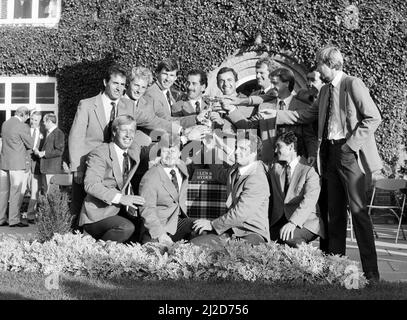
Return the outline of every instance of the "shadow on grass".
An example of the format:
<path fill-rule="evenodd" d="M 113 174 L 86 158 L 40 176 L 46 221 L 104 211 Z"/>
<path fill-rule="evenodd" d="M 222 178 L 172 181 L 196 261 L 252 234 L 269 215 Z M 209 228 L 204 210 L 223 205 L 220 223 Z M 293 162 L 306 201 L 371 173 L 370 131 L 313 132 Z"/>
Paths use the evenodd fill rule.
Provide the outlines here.
<path fill-rule="evenodd" d="M 0 292 L 0 299 L 1 301 L 6 300 L 33 300 L 29 298 L 20 294 L 15 293 L 11 292 Z"/>

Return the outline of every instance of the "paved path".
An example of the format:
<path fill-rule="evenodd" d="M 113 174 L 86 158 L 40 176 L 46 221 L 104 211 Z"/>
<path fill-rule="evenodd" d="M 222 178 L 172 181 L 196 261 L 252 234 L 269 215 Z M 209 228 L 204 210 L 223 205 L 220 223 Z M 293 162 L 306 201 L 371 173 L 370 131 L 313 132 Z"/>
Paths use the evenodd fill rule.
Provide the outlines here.
<path fill-rule="evenodd" d="M 397 227 L 396 225 L 385 224 L 381 225 L 375 224 L 375 229 L 379 237 L 376 241 L 376 246 L 378 257 L 378 263 L 380 275 L 382 280 L 391 281 L 407 281 L 407 241 L 403 239 L 402 235 L 399 236 L 399 240 L 397 244 L 395 244 L 395 238 Z M 36 225 L 30 225 L 29 227 L 23 228 L 0 227 L 0 234 L 12 234 L 16 236 L 21 236 L 28 239 L 33 239 L 37 231 Z M 355 239 L 352 240 L 350 236 L 350 230 L 348 230 L 347 247 L 347 254 L 349 258 L 360 262 L 358 247 Z M 319 240 L 315 241 L 315 245 L 319 245 Z M 407 225 L 404 225 L 404 229 L 407 231 Z"/>

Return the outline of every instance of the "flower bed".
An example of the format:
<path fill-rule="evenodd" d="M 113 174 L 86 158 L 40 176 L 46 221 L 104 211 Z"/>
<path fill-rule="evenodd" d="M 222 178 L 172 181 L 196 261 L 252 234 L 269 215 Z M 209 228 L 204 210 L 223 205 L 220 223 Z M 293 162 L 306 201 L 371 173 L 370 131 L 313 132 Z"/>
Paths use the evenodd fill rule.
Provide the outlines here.
<path fill-rule="evenodd" d="M 227 241 L 222 248 L 201 247 L 179 241 L 169 248 L 156 244 L 136 244 L 126 245 L 108 241 L 95 241 L 92 237 L 79 234 L 57 234 L 49 241 L 42 243 L 7 237 L 0 238 L 0 268 L 5 271 L 22 272 L 39 272 L 47 275 L 55 272 L 94 278 L 104 278 L 125 277 L 134 279 L 157 280 L 172 279 L 211 280 L 222 279 L 239 281 L 288 282 L 341 285 L 349 289 L 363 288 L 367 281 L 359 269 L 358 262 L 352 261 L 345 257 L 326 255 L 311 245 L 304 245 L 296 249 L 274 243 L 264 244 L 253 247 L 248 243 L 240 241 Z"/>

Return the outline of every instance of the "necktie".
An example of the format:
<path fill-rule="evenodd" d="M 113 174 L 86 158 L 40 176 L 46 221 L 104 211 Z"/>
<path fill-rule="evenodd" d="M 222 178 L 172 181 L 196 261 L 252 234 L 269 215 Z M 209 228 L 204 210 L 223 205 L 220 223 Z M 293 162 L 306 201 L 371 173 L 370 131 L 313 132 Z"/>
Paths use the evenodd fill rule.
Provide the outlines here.
<path fill-rule="evenodd" d="M 177 191 L 178 193 L 179 191 L 179 187 L 176 175 L 176 173 L 174 169 L 173 168 L 170 172 L 171 176 L 172 176 L 171 180 Z"/>
<path fill-rule="evenodd" d="M 196 101 L 195 104 L 196 110 L 196 114 L 200 114 L 201 110 L 199 101 Z"/>
<path fill-rule="evenodd" d="M 263 91 L 262 89 L 260 92 L 260 95 L 264 95 L 265 93 L 264 89 Z"/>
<path fill-rule="evenodd" d="M 285 110 L 285 106 L 286 106 L 285 102 L 282 100 L 280 100 L 279 103 L 279 110 Z"/>
<path fill-rule="evenodd" d="M 235 186 L 237 182 L 240 177 L 240 172 L 238 168 L 237 168 L 233 174 L 232 177 L 232 187 L 234 187 Z"/>
<path fill-rule="evenodd" d="M 328 95 L 329 94 L 328 100 L 328 104 L 325 116 L 324 127 L 323 131 L 323 135 L 322 137 L 324 140 L 328 138 L 329 130 L 329 128 L 331 124 L 332 113 L 333 99 L 333 86 L 330 82 L 329 87 Z"/>
<path fill-rule="evenodd" d="M 172 107 L 171 98 L 169 90 L 167 90 L 166 95 L 167 100 L 170 107 L 171 108 Z"/>
<path fill-rule="evenodd" d="M 115 102 L 111 102 L 112 107 L 110 115 L 110 120 L 111 122 L 115 119 L 116 115 L 116 106 Z"/>
<path fill-rule="evenodd" d="M 108 123 L 107 136 L 107 140 L 109 143 L 111 139 L 111 135 L 112 123 L 116 116 L 116 106 L 115 102 L 112 101 L 111 103 L 112 107 L 110 115 L 110 118 Z"/>
<path fill-rule="evenodd" d="M 285 169 L 285 173 L 284 190 L 284 194 L 288 194 L 287 193 L 291 180 L 291 169 L 289 164 L 286 164 Z"/>
<path fill-rule="evenodd" d="M 129 158 L 127 152 L 124 152 L 123 155 L 123 165 L 122 169 L 123 173 L 123 183 L 125 184 L 128 178 L 128 176 L 130 169 Z M 128 187 L 126 187 L 125 194 L 127 194 L 127 191 Z"/>
<path fill-rule="evenodd" d="M 34 148 L 36 148 L 38 143 L 39 137 L 39 132 L 38 128 L 34 128 L 33 133 L 33 135 L 32 135 L 34 138 Z"/>

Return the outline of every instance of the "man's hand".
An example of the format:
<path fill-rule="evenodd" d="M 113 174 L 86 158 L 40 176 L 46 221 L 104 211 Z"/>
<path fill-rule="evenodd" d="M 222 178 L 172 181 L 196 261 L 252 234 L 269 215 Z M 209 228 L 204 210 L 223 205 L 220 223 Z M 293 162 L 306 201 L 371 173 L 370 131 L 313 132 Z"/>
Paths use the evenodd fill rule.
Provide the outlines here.
<path fill-rule="evenodd" d="M 165 233 L 163 234 L 157 238 L 159 243 L 163 244 L 167 246 L 169 246 L 173 244 L 174 243 L 172 239 L 171 239 L 167 233 Z"/>
<path fill-rule="evenodd" d="M 293 238 L 294 234 L 294 230 L 296 229 L 296 225 L 294 223 L 290 222 L 287 222 L 280 230 L 280 238 L 284 241 L 288 240 Z"/>
<path fill-rule="evenodd" d="M 211 121 L 216 123 L 220 125 L 223 125 L 224 124 L 224 120 L 223 120 L 218 112 L 213 112 L 215 111 L 211 112 L 210 119 Z"/>
<path fill-rule="evenodd" d="M 120 204 L 131 207 L 135 209 L 138 208 L 135 206 L 140 205 L 144 205 L 145 201 L 145 200 L 143 197 L 135 195 L 122 195 L 120 200 Z"/>
<path fill-rule="evenodd" d="M 195 219 L 193 226 L 193 230 L 199 232 L 197 233 L 202 234 L 203 231 L 212 231 L 213 229 L 213 227 L 210 220 L 204 219 L 197 219 L 196 221 Z"/>
<path fill-rule="evenodd" d="M 73 172 L 73 176 L 74 182 L 78 184 L 82 184 L 83 183 L 84 173 L 80 171 L 75 171 L 77 172 Z"/>
<path fill-rule="evenodd" d="M 206 135 L 211 133 L 211 129 L 206 126 L 202 125 L 195 125 L 195 126 L 185 129 L 184 135 L 186 136 L 189 141 L 196 140 L 202 140 L 205 136 Z"/>
<path fill-rule="evenodd" d="M 274 109 L 262 109 L 264 110 L 260 110 L 259 113 L 263 118 L 264 119 L 275 118 L 277 114 L 277 111 Z"/>
<path fill-rule="evenodd" d="M 316 161 L 316 157 L 312 156 L 309 156 L 307 160 L 307 163 L 311 166 L 313 166 Z"/>

